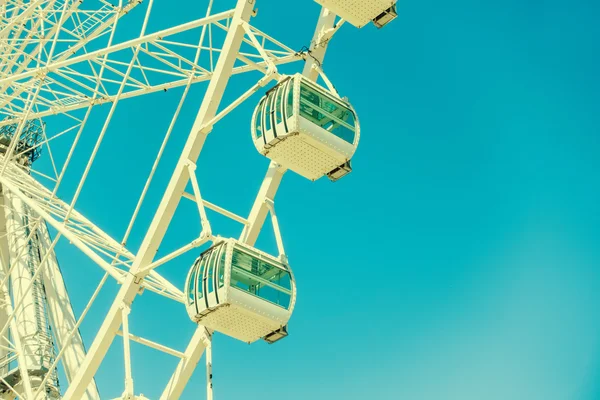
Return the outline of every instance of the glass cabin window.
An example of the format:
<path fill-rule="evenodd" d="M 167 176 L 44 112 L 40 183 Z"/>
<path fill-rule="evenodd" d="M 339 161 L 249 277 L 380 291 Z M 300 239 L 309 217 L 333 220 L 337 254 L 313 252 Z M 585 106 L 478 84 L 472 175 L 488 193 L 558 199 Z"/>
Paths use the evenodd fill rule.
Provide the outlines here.
<path fill-rule="evenodd" d="M 194 284 L 196 282 L 198 270 L 198 267 L 199 259 L 194 265 L 193 269 L 190 275 L 188 282 L 188 304 L 190 305 L 194 304 L 195 301 Z"/>
<path fill-rule="evenodd" d="M 287 118 L 291 117 L 294 113 L 293 101 L 294 99 L 294 87 L 293 80 L 289 80 L 287 87 L 288 89 L 288 93 L 286 105 L 287 108 L 286 113 L 286 118 Z"/>
<path fill-rule="evenodd" d="M 234 248 L 232 260 L 231 279 L 231 286 L 244 291 L 283 308 L 288 309 L 291 301 L 291 280 L 290 273 L 267 262 L 261 259 L 258 254 L 254 255 L 250 254 L 250 251 Z"/>
<path fill-rule="evenodd" d="M 349 143 L 353 143 L 355 138 L 355 117 L 353 112 L 339 101 L 315 88 L 302 80 L 300 87 L 300 115 L 322 128 L 327 130 L 336 136 Z"/>
<path fill-rule="evenodd" d="M 207 264 L 207 293 L 212 293 L 214 290 L 214 275 L 216 266 L 217 256 L 218 250 L 217 252 L 215 248 L 210 254 Z"/>
<path fill-rule="evenodd" d="M 262 137 L 263 134 L 262 129 L 262 123 L 263 107 L 264 100 L 262 100 L 258 107 L 258 111 L 256 121 L 256 137 L 258 138 Z"/>
<path fill-rule="evenodd" d="M 200 260 L 200 264 L 196 278 L 197 297 L 197 301 L 203 298 L 203 290 L 204 292 L 203 283 L 203 279 L 204 271 L 206 266 L 208 255 L 204 255 Z"/>
<path fill-rule="evenodd" d="M 272 99 L 268 98 L 264 101 L 266 101 L 265 113 L 264 117 L 265 121 L 264 128 L 265 126 L 265 132 L 271 130 L 271 117 L 272 119 L 271 112 L 271 100 Z"/>
<path fill-rule="evenodd" d="M 220 255 L 221 253 L 220 259 L 218 265 L 218 287 L 221 288 L 224 286 L 224 269 L 226 257 L 226 253 L 225 246 L 221 246 Z"/>
<path fill-rule="evenodd" d="M 282 110 L 282 99 L 284 95 L 284 92 L 285 86 L 282 85 L 278 88 L 276 96 L 275 114 L 276 124 L 280 124 L 281 123 L 283 119 Z"/>

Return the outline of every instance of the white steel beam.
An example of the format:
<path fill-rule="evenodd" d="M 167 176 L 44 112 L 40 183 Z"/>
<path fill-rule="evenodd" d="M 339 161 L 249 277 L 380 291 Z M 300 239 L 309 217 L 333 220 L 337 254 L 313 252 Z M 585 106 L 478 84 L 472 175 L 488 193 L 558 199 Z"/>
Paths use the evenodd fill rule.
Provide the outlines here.
<path fill-rule="evenodd" d="M 75 400 L 80 398 L 94 375 L 112 342 L 121 324 L 120 310 L 123 305 L 130 306 L 138 293 L 144 274 L 138 272 L 152 262 L 178 205 L 190 177 L 187 166 L 190 161 L 195 163 L 212 126 L 206 124 L 215 117 L 236 60 L 244 35 L 243 21 L 248 22 L 253 10 L 253 2 L 246 0 L 238 0 L 232 19 L 231 27 L 227 34 L 222 51 L 209 84 L 195 122 L 169 184 L 127 277 L 115 299 L 85 359 L 81 369 L 69 387 L 64 397 L 65 400 Z M 178 368 L 179 374 L 171 379 L 170 390 L 172 394 L 168 399 L 177 400 L 198 360 L 185 358 Z"/>
<path fill-rule="evenodd" d="M 138 336 L 129 333 L 129 338 L 130 340 L 143 345 L 154 349 L 173 356 L 179 358 L 184 358 L 185 356 L 183 353 L 168 347 L 160 344 Z M 124 331 L 117 331 L 117 335 L 124 336 Z"/>
<path fill-rule="evenodd" d="M 42 369 L 41 357 L 35 355 L 43 352 L 39 345 L 36 335 L 38 328 L 36 323 L 33 309 L 35 306 L 30 289 L 32 277 L 29 272 L 27 262 L 30 254 L 26 251 L 19 258 L 18 255 L 27 244 L 24 240 L 28 237 L 20 231 L 22 223 L 22 202 L 16 197 L 4 191 L 5 212 L 8 237 L 10 237 L 9 244 L 9 265 L 11 265 L 11 293 L 16 302 L 12 314 L 8 316 L 11 320 L 10 328 L 12 340 L 14 340 L 18 355 L 18 367 L 21 373 L 21 380 L 17 386 L 23 388 L 27 398 L 33 398 L 32 377 L 29 373 L 30 370 Z M 36 385 L 40 384 L 42 378 L 35 377 Z"/>
<path fill-rule="evenodd" d="M 304 76 L 316 82 L 318 75 L 318 70 L 314 70 L 314 66 L 322 66 L 325 55 L 329 42 L 329 37 L 327 34 L 330 30 L 334 29 L 336 15 L 325 7 L 323 7 L 312 39 L 303 73 Z"/>
<path fill-rule="evenodd" d="M 194 334 L 187 347 L 183 357 L 162 394 L 159 400 L 174 400 L 179 399 L 196 366 L 200 360 L 204 351 L 211 341 L 211 333 L 203 326 L 199 325 Z"/>
<path fill-rule="evenodd" d="M 9 268 L 9 255 L 8 236 L 6 230 L 6 221 L 4 209 L 4 197 L 0 192 L 0 282 L 4 279 Z M 8 285 L 6 285 L 6 291 L 4 287 L 0 287 L 0 326 L 4 326 L 9 322 L 8 318 L 12 311 L 11 301 L 9 296 Z M 8 347 L 9 343 L 8 338 L 8 333 L 5 333 L 1 339 L 0 337 L 0 359 L 3 365 L 0 368 L 0 377 L 5 377 L 9 371 L 9 366 L 8 359 L 10 352 Z"/>
<path fill-rule="evenodd" d="M 248 218 L 240 239 L 242 242 L 253 245 L 258 237 L 269 211 L 267 201 L 274 199 L 286 169 L 274 162 L 271 162 L 252 209 Z M 203 326 L 199 325 L 185 352 L 187 357 L 182 360 L 162 396 L 161 400 L 178 399 L 198 362 L 206 346 L 208 332 Z M 318 75 L 318 71 L 312 68 L 313 63 L 322 63 L 328 43 L 321 43 L 320 38 L 326 29 L 333 28 L 335 21 L 335 15 L 324 8 L 319 19 L 311 47 L 314 52 L 312 61 L 308 61 L 303 74 L 314 80 Z M 208 391 L 208 395 L 212 397 L 212 389 Z"/>
<path fill-rule="evenodd" d="M 160 39 L 161 38 L 185 31 L 231 17 L 233 14 L 232 10 L 221 13 L 173 27 L 149 34 L 124 42 L 78 56 L 50 63 L 45 67 L 44 72 L 49 73 L 80 62 L 92 60 L 102 56 L 122 50 L 136 47 L 141 44 Z M 0 79 L 0 85 L 3 85 L 24 79 L 33 77 L 40 73 L 38 70 L 30 70 Z"/>
<path fill-rule="evenodd" d="M 246 222 L 240 240 L 248 244 L 254 245 L 268 214 L 269 209 L 273 207 L 272 202 L 277 192 L 286 169 L 271 161 L 253 207 L 247 220 L 239 219 Z M 198 327 L 185 352 L 186 356 L 180 363 L 163 394 L 160 400 L 167 400 L 179 398 L 196 365 L 210 341 L 210 334 L 202 325 Z M 322 43 L 320 41 L 324 31 L 333 27 L 335 20 L 335 16 L 323 8 L 311 46 L 312 56 L 307 60 L 304 75 L 314 80 L 319 76 L 319 69 L 314 68 L 315 64 L 319 66 L 324 57 L 328 42 Z M 207 397 L 212 399 L 212 358 L 207 355 L 207 375 Z M 278 239 L 278 245 L 280 252 L 284 251 L 280 236 Z M 274 223 L 277 224 L 275 215 L 273 215 Z M 185 197 L 192 198 L 189 195 Z"/>
<path fill-rule="evenodd" d="M 213 383 L 212 377 L 213 379 L 212 368 L 212 341 L 209 341 L 206 350 L 206 356 L 205 354 L 206 362 L 206 369 L 207 391 L 207 400 L 213 400 Z"/>
<path fill-rule="evenodd" d="M 122 4 L 123 0 L 119 0 L 119 4 L 115 9 L 111 6 L 109 11 L 103 12 L 110 17 L 104 19 L 91 29 L 87 31 L 80 29 L 86 23 L 87 19 L 81 20 L 77 14 L 80 1 L 73 1 L 71 9 L 65 13 L 62 13 L 61 18 L 65 17 L 76 23 L 70 31 L 63 26 L 56 24 L 40 38 L 38 46 L 34 49 L 27 53 L 22 53 L 23 59 L 20 61 L 15 70 L 2 76 L 9 76 L 18 75 L 23 72 L 30 63 L 35 60 L 37 68 L 32 68 L 33 71 L 37 71 L 36 76 L 31 77 L 27 83 L 16 87 L 9 98 L 13 100 L 32 85 L 36 85 L 38 80 L 37 75 L 42 67 L 53 61 L 56 62 L 67 59 L 83 48 L 92 41 L 106 32 L 109 27 L 111 28 L 111 39 L 109 39 L 109 45 L 112 41 L 112 36 L 115 32 L 118 20 L 132 9 L 141 3 L 141 1 L 135 0 L 130 0 L 124 7 Z M 42 58 L 40 52 L 43 48 L 42 45 L 52 38 L 57 39 L 62 32 L 67 32 L 76 38 L 66 51 L 62 52 L 53 58 L 51 54 L 49 57 Z M 42 13 L 36 16 L 38 20 L 48 19 L 48 15 Z M 89 10 L 84 10 L 79 12 L 85 17 L 91 18 Z M 7 101 L 2 100 L 0 95 L 0 110 L 8 104 Z M 0 93 L 4 93 L 9 86 L 0 84 Z M 32 38 L 23 41 L 30 44 L 36 43 Z M 5 61 L 5 67 L 10 68 L 8 61 Z M 106 4 L 101 10 L 95 12 L 102 12 L 108 5 Z"/>
<path fill-rule="evenodd" d="M 67 218 L 70 207 L 17 167 L 9 166 L 6 170 L 6 174 L 0 177 L 0 183 L 4 184 L 4 189 L 13 193 L 31 208 L 49 224 L 63 235 L 75 246 L 119 282 L 123 282 L 124 277 L 129 269 L 134 257 L 129 251 L 89 221 L 75 210 L 71 210 L 71 215 Z M 144 287 L 159 294 L 179 302 L 183 302 L 183 293 L 156 272 L 152 271 L 150 276 L 143 283 Z M 111 265 L 109 261 L 116 261 L 118 265 Z"/>
<path fill-rule="evenodd" d="M 209 80 L 213 70 L 212 66 L 202 66 L 196 61 L 178 54 L 181 48 L 192 48 L 198 50 L 208 50 L 212 59 L 213 53 L 223 52 L 221 46 L 191 44 L 165 38 L 200 27 L 204 28 L 212 26 L 228 31 L 231 24 L 224 25 L 220 22 L 231 20 L 232 12 L 223 12 L 194 21 L 140 37 L 95 51 L 65 59 L 62 55 L 36 68 L 21 70 L 0 78 L 0 87 L 10 91 L 0 95 L 0 113 L 12 117 L 22 117 L 24 104 L 28 102 L 21 95 L 40 85 L 41 90 L 35 109 L 29 118 L 38 118 L 59 113 L 66 113 L 92 105 L 98 105 L 115 101 L 116 95 L 106 89 L 124 80 L 127 86 L 119 98 L 124 99 Z M 253 27 L 246 26 L 249 38 L 242 43 L 254 52 L 238 53 L 238 59 L 247 64 L 235 67 L 232 72 L 236 74 L 256 70 L 263 71 L 266 67 L 293 62 L 303 58 L 300 54 Z M 137 79 L 132 76 L 126 77 L 122 69 L 128 66 L 127 62 L 108 59 L 108 55 L 130 57 L 127 51 L 139 48 L 139 53 L 132 58 L 134 65 L 133 71 L 138 75 Z M 100 77 L 101 85 L 95 89 L 92 84 L 99 78 L 94 70 L 98 66 L 107 70 L 107 76 Z M 1 121 L 0 126 L 7 125 L 9 121 Z M 260 60 L 256 62 L 249 58 Z"/>
<path fill-rule="evenodd" d="M 254 245 L 267 217 L 269 209 L 267 202 L 269 199 L 274 200 L 283 176 L 287 170 L 272 161 L 269 166 L 264 180 L 260 188 L 248 218 L 248 223 L 245 227 L 240 237 L 241 241 L 250 245 Z M 319 69 L 322 65 L 329 42 L 329 39 L 324 39 L 329 31 L 334 28 L 336 15 L 323 7 L 320 14 L 306 59 L 306 63 L 303 72 L 304 76 L 314 81 L 319 77 Z"/>
<path fill-rule="evenodd" d="M 248 225 L 246 225 L 239 240 L 252 246 L 254 245 L 263 226 L 269 211 L 269 209 L 265 201 L 267 199 L 274 199 L 286 169 L 282 167 L 278 164 L 272 161 L 269 166 L 265 177 L 262 183 L 248 218 Z"/>
<path fill-rule="evenodd" d="M 48 257 L 42 274 L 48 307 L 48 313 L 58 348 L 63 350 L 64 354 L 62 360 L 67 382 L 71 382 L 74 376 L 80 368 L 85 355 L 85 347 L 80 332 L 76 327 L 77 323 L 68 293 L 53 249 Z M 45 223 L 40 223 L 39 230 L 43 248 L 48 252 L 51 244 L 50 236 Z M 96 400 L 100 398 L 95 380 L 92 380 L 81 400 Z"/>

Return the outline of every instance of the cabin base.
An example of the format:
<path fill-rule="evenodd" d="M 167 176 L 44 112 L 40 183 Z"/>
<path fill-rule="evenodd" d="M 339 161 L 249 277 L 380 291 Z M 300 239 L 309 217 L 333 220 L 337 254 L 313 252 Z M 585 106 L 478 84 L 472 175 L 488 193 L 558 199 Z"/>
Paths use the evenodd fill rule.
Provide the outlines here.
<path fill-rule="evenodd" d="M 240 306 L 226 303 L 211 309 L 207 309 L 196 322 L 201 325 L 247 343 L 252 343 L 277 331 L 282 326 L 269 319 L 252 313 Z"/>
<path fill-rule="evenodd" d="M 314 181 L 328 174 L 338 168 L 345 160 L 334 157 L 317 147 L 319 145 L 307 135 L 300 133 L 288 137 L 269 149 L 266 153 L 270 159 L 282 165 L 308 179 Z"/>

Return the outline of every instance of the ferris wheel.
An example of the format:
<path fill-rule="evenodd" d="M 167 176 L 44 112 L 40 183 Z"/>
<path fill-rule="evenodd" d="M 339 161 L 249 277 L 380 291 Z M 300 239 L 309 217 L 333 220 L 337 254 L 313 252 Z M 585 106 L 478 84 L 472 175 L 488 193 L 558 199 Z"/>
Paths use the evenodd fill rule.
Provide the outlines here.
<path fill-rule="evenodd" d="M 339 94 L 321 66 L 330 40 L 346 22 L 359 28 L 371 23 L 381 28 L 396 17 L 396 0 L 315 0 L 323 7 L 309 48 L 298 52 L 253 26 L 257 0 L 234 0 L 229 11 L 213 12 L 213 0 L 208 1 L 205 17 L 154 32 L 147 29 L 155 0 L 119 0 L 117 5 L 105 0 L 0 0 L 0 248 L 0 399 L 101 399 L 94 377 L 117 335 L 123 338 L 124 370 L 122 399 L 143 399 L 143 389 L 133 384 L 130 346 L 133 341 L 179 359 L 160 399 L 178 399 L 204 354 L 207 367 L 207 399 L 212 399 L 212 334 L 224 334 L 249 344 L 262 339 L 272 344 L 286 337 L 297 295 L 296 284 L 284 247 L 275 207 L 275 195 L 287 170 L 313 181 L 326 177 L 334 182 L 352 172 L 351 161 L 361 136 L 358 115 L 352 105 Z M 123 236 L 113 237 L 101 229 L 102 221 L 91 221 L 77 210 L 77 203 L 117 109 L 123 100 L 175 88 L 184 89 Z M 216 124 L 259 91 L 266 93 L 257 102 L 249 125 L 250 137 L 259 153 L 271 161 L 247 218 L 205 200 L 197 178 L 196 164 L 206 139 Z M 194 123 L 148 230 L 136 253 L 127 248 L 129 238 L 191 86 L 201 82 L 208 83 Z M 197 328 L 185 349 L 174 349 L 130 332 L 129 316 L 136 311 L 134 300 L 145 290 L 184 307 Z M 69 268 L 60 269 L 55 250 L 58 241 L 65 239 L 105 273 L 90 298 L 76 316 L 63 276 Z M 193 201 L 200 223 L 197 237 L 166 256 L 155 257 L 180 201 Z M 108 111 L 102 126 L 97 127 L 94 146 L 70 198 L 60 198 L 60 190 L 94 108 L 103 105 Z M 85 345 L 79 328 L 108 280 L 115 280 L 120 287 L 92 341 Z M 190 267 L 184 288 L 171 283 L 157 269 L 192 251 L 200 255 Z M 237 98 L 223 105 L 223 94 L 232 76 L 251 72 L 260 77 Z M 144 20 L 134 38 L 119 42 L 117 31 L 134 8 L 143 8 Z M 207 209 L 240 224 L 238 237 L 223 237 L 210 226 Z M 278 254 L 269 254 L 254 247 L 267 218 L 271 218 Z M 289 76 L 278 72 L 279 65 L 304 62 L 301 72 Z M 65 373 L 59 380 L 58 367 Z"/>

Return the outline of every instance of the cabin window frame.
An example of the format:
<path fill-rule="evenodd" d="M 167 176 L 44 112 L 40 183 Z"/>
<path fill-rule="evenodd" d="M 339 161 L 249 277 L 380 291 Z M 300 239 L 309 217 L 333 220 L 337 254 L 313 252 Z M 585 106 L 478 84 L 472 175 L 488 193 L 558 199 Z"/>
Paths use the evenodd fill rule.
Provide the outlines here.
<path fill-rule="evenodd" d="M 236 243 L 232 243 L 231 252 L 231 258 L 228 264 L 230 277 L 229 287 L 240 291 L 244 293 L 255 297 L 268 303 L 289 311 L 293 304 L 293 293 L 294 283 L 293 276 L 290 271 L 286 266 L 281 264 L 247 248 Z M 257 261 L 270 267 L 269 271 L 275 269 L 286 274 L 289 285 L 289 289 L 283 286 L 260 276 L 250 270 L 249 271 L 239 266 L 234 265 L 234 256 L 236 251 Z M 283 300 L 279 299 L 275 302 L 267 297 L 260 295 L 260 291 L 257 293 L 233 283 L 232 277 L 234 273 L 239 273 L 244 276 L 272 289 L 277 292 L 278 299 L 280 295 L 287 296 L 287 300 Z"/>
<path fill-rule="evenodd" d="M 325 89 L 301 77 L 299 80 L 299 100 L 298 109 L 299 115 L 347 143 L 351 144 L 355 143 L 358 135 L 357 122 L 357 117 L 352 107 L 341 100 L 328 93 Z M 329 128 L 325 128 L 326 123 L 323 123 L 307 112 L 302 109 L 303 104 L 329 119 L 334 124 Z M 352 122 L 349 123 L 338 116 L 333 114 L 322 105 L 325 102 L 331 103 L 336 109 L 348 114 L 352 118 Z M 316 104 L 303 96 L 303 88 L 321 100 Z M 339 127 L 341 127 L 352 133 L 352 136 L 350 140 L 334 131 Z"/>
<path fill-rule="evenodd" d="M 196 277 L 198 273 L 199 264 L 201 260 L 200 256 L 195 262 L 189 275 L 187 285 L 187 292 L 188 290 L 187 300 L 188 306 L 195 305 L 197 299 L 196 286 Z"/>
<path fill-rule="evenodd" d="M 264 106 L 265 98 L 262 98 L 257 108 L 257 113 L 255 125 L 255 139 L 260 139 L 264 135 L 263 130 L 263 118 Z"/>

